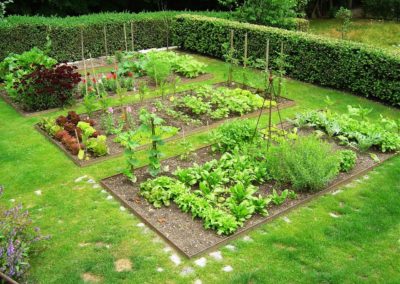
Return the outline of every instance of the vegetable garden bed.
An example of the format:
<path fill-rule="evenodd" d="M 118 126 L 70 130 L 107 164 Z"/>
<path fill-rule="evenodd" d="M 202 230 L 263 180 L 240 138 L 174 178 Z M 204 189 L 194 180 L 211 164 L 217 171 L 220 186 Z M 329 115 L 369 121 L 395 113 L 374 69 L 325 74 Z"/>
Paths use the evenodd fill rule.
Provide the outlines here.
<path fill-rule="evenodd" d="M 176 140 L 184 136 L 188 136 L 215 128 L 224 123 L 233 119 L 237 119 L 254 118 L 260 114 L 260 110 L 256 110 L 242 115 L 230 113 L 228 117 L 213 119 L 206 115 L 200 115 L 196 121 L 192 120 L 192 114 L 187 114 L 186 121 L 182 120 L 178 117 L 173 117 L 166 109 L 173 106 L 174 101 L 185 96 L 190 95 L 196 96 L 196 90 L 188 90 L 172 95 L 165 96 L 165 99 L 157 98 L 147 99 L 137 103 L 122 107 L 112 108 L 112 115 L 116 121 L 123 115 L 127 108 L 130 108 L 130 113 L 137 126 L 138 122 L 137 116 L 140 116 L 140 110 L 143 108 L 149 111 L 155 107 L 157 108 L 157 115 L 161 117 L 164 121 L 165 126 L 177 129 L 177 132 L 170 135 L 167 133 L 161 135 L 166 142 Z M 107 155 L 100 157 L 91 157 L 87 160 L 82 160 L 66 149 L 62 142 L 49 135 L 40 124 L 34 125 L 38 131 L 54 144 L 58 146 L 77 166 L 86 166 L 112 158 L 123 154 L 124 148 L 121 144 L 114 141 L 118 135 L 114 134 L 107 134 L 107 145 L 110 151 Z M 95 129 L 104 134 L 107 130 L 103 127 L 101 122 L 105 114 L 104 110 L 99 110 L 90 115 L 90 119 L 94 121 Z M 239 83 L 233 83 L 228 89 L 242 88 L 241 90 L 251 92 L 258 95 L 261 91 L 248 86 L 243 85 Z M 287 98 L 281 97 L 278 102 L 279 109 L 284 109 L 295 105 L 295 102 Z M 151 144 L 149 139 L 140 139 L 140 144 L 136 149 L 137 151 L 147 149 Z M 220 87 L 226 87 L 226 83 L 218 83 L 211 86 L 214 90 Z M 89 118 L 87 114 L 79 115 L 84 119 Z M 264 113 L 266 108 L 263 108 Z"/>
<path fill-rule="evenodd" d="M 156 209 L 144 198 L 140 194 L 139 185 L 147 180 L 151 178 L 144 166 L 134 171 L 138 179 L 136 183 L 132 183 L 125 175 L 121 174 L 116 175 L 106 178 L 101 181 L 101 185 L 106 189 L 127 208 L 155 231 L 172 246 L 185 256 L 189 258 L 196 256 L 215 249 L 220 246 L 275 218 L 293 209 L 310 201 L 318 196 L 325 194 L 332 191 L 336 188 L 347 183 L 356 178 L 366 173 L 381 163 L 395 155 L 392 153 L 384 153 L 372 151 L 379 157 L 380 163 L 374 162 L 367 153 L 357 153 L 358 157 L 355 167 L 349 173 L 340 173 L 326 188 L 321 191 L 310 193 L 299 192 L 296 199 L 287 199 L 281 206 L 271 205 L 268 208 L 269 216 L 263 216 L 259 214 L 254 215 L 248 220 L 234 234 L 226 236 L 218 235 L 215 231 L 204 229 L 202 220 L 198 218 L 192 218 L 191 214 L 182 212 L 173 201 L 169 207 L 163 207 Z M 169 167 L 169 171 L 163 174 L 166 176 L 171 176 L 171 172 L 178 168 L 186 168 L 190 167 L 195 163 L 202 164 L 213 159 L 218 159 L 220 155 L 211 153 L 211 147 L 207 146 L 196 151 L 191 161 L 184 161 L 176 157 L 165 160 L 161 164 Z M 259 193 L 264 197 L 270 194 L 275 184 L 268 182 L 259 185 Z M 340 146 L 331 140 L 330 142 L 336 149 L 345 149 L 345 147 Z M 300 135 L 306 135 L 310 131 L 305 130 L 301 130 Z M 281 194 L 283 188 L 277 192 Z"/>
<path fill-rule="evenodd" d="M 11 97 L 7 95 L 6 91 L 0 89 L 0 97 L 16 111 L 21 115 L 25 117 L 38 116 L 43 115 L 57 111 L 62 108 L 53 108 L 41 111 L 29 112 L 31 111 L 26 111 L 17 103 L 12 101 Z M 176 76 L 180 78 L 180 85 L 188 84 L 210 80 L 213 78 L 213 74 L 209 73 L 205 73 L 207 74 L 202 74 L 197 77 L 193 78 L 188 78 L 184 76 L 178 75 Z M 155 84 L 151 81 L 149 77 L 145 76 L 143 77 L 135 79 L 135 84 L 139 84 L 142 82 L 148 84 L 149 90 L 155 90 L 156 88 Z M 77 91 L 75 98 L 77 103 L 82 103 L 82 95 Z M 137 89 L 133 91 L 128 91 L 125 96 L 130 96 L 138 93 Z M 116 93 L 110 91 L 109 96 L 112 97 L 116 97 Z"/>

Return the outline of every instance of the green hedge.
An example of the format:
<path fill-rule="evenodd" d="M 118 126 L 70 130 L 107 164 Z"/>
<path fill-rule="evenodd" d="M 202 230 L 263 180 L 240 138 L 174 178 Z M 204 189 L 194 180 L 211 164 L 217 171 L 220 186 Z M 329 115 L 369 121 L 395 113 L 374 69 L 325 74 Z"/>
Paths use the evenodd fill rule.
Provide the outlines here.
<path fill-rule="evenodd" d="M 248 32 L 249 44 L 249 56 L 256 58 L 265 58 L 265 47 L 267 39 L 270 39 L 272 63 L 283 41 L 285 47 L 285 53 L 289 55 L 288 60 L 291 66 L 287 68 L 287 74 L 291 77 L 302 81 L 309 82 L 338 89 L 346 90 L 362 96 L 375 98 L 396 106 L 400 106 L 400 59 L 379 49 L 375 49 L 365 45 L 347 41 L 342 41 L 320 37 L 304 33 L 288 31 L 280 29 L 235 22 L 222 19 L 191 15 L 181 15 L 176 18 L 174 29 L 174 41 L 183 48 L 189 50 L 221 58 L 223 57 L 223 44 L 229 41 L 230 29 L 235 31 L 235 47 L 242 55 L 243 49 L 244 34 Z"/>
<path fill-rule="evenodd" d="M 123 25 L 126 24 L 127 34 L 128 48 L 131 48 L 131 40 L 130 23 L 133 22 L 134 26 L 134 43 L 136 49 L 142 49 L 160 47 L 166 46 L 167 38 L 165 19 L 171 20 L 180 12 L 172 11 L 166 12 L 142 13 L 137 14 L 129 13 L 105 13 L 74 17 L 61 18 L 53 17 L 45 17 L 13 16 L 7 17 L 5 21 L 0 22 L 0 60 L 4 59 L 10 52 L 21 53 L 30 49 L 35 46 L 43 49 L 46 42 L 46 35 L 49 34 L 53 45 L 53 49 L 50 55 L 60 61 L 81 60 L 81 28 L 83 31 L 86 53 L 86 58 L 90 52 L 93 57 L 105 55 L 105 48 L 103 30 L 105 25 L 107 32 L 108 50 L 109 54 L 121 49 L 125 50 L 124 32 Z M 220 12 L 195 12 L 199 14 L 211 15 L 217 17 L 228 17 L 228 13 Z"/>

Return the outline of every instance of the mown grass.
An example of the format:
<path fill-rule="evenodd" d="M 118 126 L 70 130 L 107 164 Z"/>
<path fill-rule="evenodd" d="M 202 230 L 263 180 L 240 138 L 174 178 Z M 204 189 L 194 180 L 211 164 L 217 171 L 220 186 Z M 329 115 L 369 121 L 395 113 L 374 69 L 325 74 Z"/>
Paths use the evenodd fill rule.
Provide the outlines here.
<path fill-rule="evenodd" d="M 362 19 L 353 19 L 350 30 L 347 35 L 348 40 L 360 42 L 382 48 L 400 54 L 400 22 L 378 20 Z M 310 21 L 310 32 L 321 35 L 336 38 L 341 38 L 341 34 L 338 30 L 340 27 L 340 22 L 335 19 L 316 19 Z"/>
<path fill-rule="evenodd" d="M 175 266 L 169 259 L 170 254 L 163 252 L 164 245 L 151 230 L 146 231 L 136 226 L 140 222 L 135 216 L 120 210 L 120 204 L 114 200 L 106 200 L 107 195 L 86 182 L 74 182 L 77 177 L 88 175 L 98 181 L 103 178 L 120 172 L 125 165 L 123 157 L 113 159 L 85 168 L 78 168 L 58 149 L 32 128 L 41 117 L 23 118 L 4 102 L 0 100 L 0 184 L 5 185 L 5 193 L 0 202 L 9 206 L 14 205 L 9 199 L 14 199 L 30 210 L 34 223 L 42 228 L 43 233 L 52 236 L 39 255 L 32 257 L 31 282 L 44 283 L 80 283 L 82 273 L 89 272 L 100 277 L 104 283 L 190 283 L 199 278 L 205 283 L 314 283 L 395 282 L 399 279 L 400 225 L 400 158 L 396 157 L 374 170 L 368 180 L 364 179 L 335 196 L 329 195 L 317 199 L 308 205 L 287 215 L 292 223 L 287 223 L 279 219 L 265 225 L 249 234 L 253 241 L 247 242 L 240 240 L 232 242 L 237 249 L 234 253 L 222 247 L 223 260 L 218 262 L 207 256 L 206 268 L 195 267 L 193 260 L 184 260 L 181 265 Z M 325 107 L 324 101 L 327 95 L 336 103 L 331 107 L 336 111 L 345 111 L 348 104 L 374 108 L 370 118 L 378 118 L 380 114 L 394 118 L 400 116 L 399 111 L 360 97 L 287 79 L 286 96 L 296 101 L 296 106 L 282 111 L 283 117 L 291 117 L 297 112 L 307 109 L 319 109 Z M 211 82 L 217 82 L 225 79 L 226 65 L 217 60 L 201 58 L 209 64 L 208 71 L 215 75 Z M 114 261 L 121 258 L 129 258 L 133 264 L 132 271 L 119 273 L 114 270 Z M 262 77 L 260 73 L 249 70 L 250 85 L 257 87 L 262 87 Z M 166 157 L 178 154 L 180 149 L 176 142 L 162 146 Z M 188 138 L 197 148 L 207 142 L 207 134 L 199 134 Z M 192 266 L 196 272 L 186 277 L 180 276 L 182 268 Z M 146 164 L 146 152 L 139 152 L 141 164 Z M 231 265 L 234 270 L 230 274 L 221 270 L 226 265 Z M 334 211 L 341 216 L 335 219 L 328 215 Z M 37 196 L 34 191 L 41 189 L 43 195 Z M 155 270 L 161 266 L 165 271 L 160 273 Z M 77 106 L 78 111 L 84 112 L 83 106 Z M 138 99 L 130 96 L 125 102 Z M 53 116 L 66 111 L 60 111 L 52 114 Z M 276 112 L 273 117 L 276 123 L 277 119 Z"/>

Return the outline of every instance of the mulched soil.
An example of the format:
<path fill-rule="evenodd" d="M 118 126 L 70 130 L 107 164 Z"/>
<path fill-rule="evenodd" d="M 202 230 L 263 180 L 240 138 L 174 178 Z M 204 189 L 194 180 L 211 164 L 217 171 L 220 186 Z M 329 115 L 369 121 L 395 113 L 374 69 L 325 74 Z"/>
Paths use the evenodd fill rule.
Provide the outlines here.
<path fill-rule="evenodd" d="M 260 225 L 271 219 L 276 217 L 320 195 L 332 190 L 338 186 L 346 183 L 369 170 L 377 164 L 371 159 L 367 153 L 358 153 L 358 159 L 355 167 L 350 173 L 341 173 L 328 185 L 326 189 L 317 193 L 298 193 L 298 199 L 294 200 L 289 199 L 281 206 L 270 205 L 268 209 L 270 215 L 266 217 L 260 215 L 256 215 L 246 222 L 245 225 L 231 236 L 219 236 L 212 230 L 203 229 L 203 221 L 197 218 L 193 220 L 190 214 L 184 213 L 173 203 L 168 207 L 163 207 L 157 210 L 143 198 L 139 194 L 139 186 L 141 182 L 151 178 L 145 166 L 134 171 L 138 178 L 138 182 L 133 184 L 122 174 L 116 175 L 102 180 L 101 183 L 113 196 L 121 201 L 124 206 L 128 208 L 165 239 L 171 245 L 183 254 L 189 258 L 210 251 Z M 200 164 L 218 157 L 212 154 L 209 146 L 204 148 L 197 150 L 190 161 L 183 161 L 176 157 L 163 161 L 163 166 L 169 166 L 169 172 L 163 174 L 168 175 L 178 167 L 182 168 L 191 166 L 194 162 Z M 260 193 L 265 196 L 272 192 L 273 183 L 267 183 L 260 186 Z M 395 154 L 374 152 L 382 162 Z M 309 130 L 300 131 L 300 135 L 304 135 L 308 134 Z M 345 148 L 330 141 L 330 143 L 335 144 L 335 148 L 341 149 Z"/>
<path fill-rule="evenodd" d="M 245 118 L 256 117 L 260 111 L 256 111 L 242 116 L 236 115 L 232 115 L 226 119 L 213 120 L 205 116 L 199 117 L 201 122 L 199 125 L 187 124 L 184 122 L 168 115 L 163 110 L 157 112 L 157 115 L 165 120 L 165 125 L 176 127 L 181 130 L 175 136 L 167 138 L 165 141 L 171 141 L 180 138 L 183 132 L 185 136 L 204 131 L 214 128 L 223 123 L 229 120 L 239 118 L 243 119 Z M 124 148 L 119 143 L 113 142 L 117 135 L 107 135 L 107 144 L 109 148 L 109 155 L 102 157 L 92 157 L 88 160 L 80 161 L 78 157 L 73 155 L 69 152 L 64 150 L 64 145 L 60 142 L 48 136 L 45 132 L 41 131 L 41 133 L 46 135 L 50 140 L 57 145 L 79 166 L 86 166 L 96 162 L 102 161 L 105 159 L 117 156 L 123 154 Z M 172 107 L 172 103 L 169 98 L 173 96 L 176 98 L 183 96 L 194 91 L 190 90 L 171 95 L 167 95 L 163 101 L 161 98 L 155 98 L 147 99 L 142 102 L 138 102 L 130 105 L 132 110 L 131 114 L 137 126 L 139 126 L 139 121 L 138 117 L 141 109 L 145 108 L 150 111 L 153 108 L 156 101 L 161 101 L 164 106 Z M 104 115 L 102 111 L 96 111 L 89 117 L 96 122 L 95 128 L 103 134 L 105 133 L 105 129 L 101 126 L 101 117 Z M 294 105 L 294 101 L 284 98 L 280 98 L 279 103 L 281 109 Z M 114 116 L 116 119 L 121 117 L 124 108 L 119 107 L 114 109 Z M 236 83 L 230 87 L 235 88 L 240 87 L 255 92 L 259 90 Z M 227 85 L 224 83 L 218 83 L 213 85 L 214 88 Z M 149 144 L 138 146 L 138 150 L 147 148 Z M 84 114 L 80 116 L 83 119 L 88 117 L 88 116 Z"/>

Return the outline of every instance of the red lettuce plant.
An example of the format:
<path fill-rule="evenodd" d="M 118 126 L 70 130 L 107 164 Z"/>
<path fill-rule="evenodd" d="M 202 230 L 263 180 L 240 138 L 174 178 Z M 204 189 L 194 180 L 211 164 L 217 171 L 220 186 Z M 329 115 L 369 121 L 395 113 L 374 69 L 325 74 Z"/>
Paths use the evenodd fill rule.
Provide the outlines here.
<path fill-rule="evenodd" d="M 69 66 L 63 63 L 55 65 L 53 68 L 48 68 L 44 66 L 38 66 L 33 72 L 22 77 L 20 84 L 13 86 L 19 92 L 16 98 L 16 101 L 21 104 L 24 109 L 28 111 L 38 111 L 56 107 L 62 107 L 68 104 L 73 100 L 75 88 L 80 81 L 80 74 L 76 72 L 76 67 Z"/>

